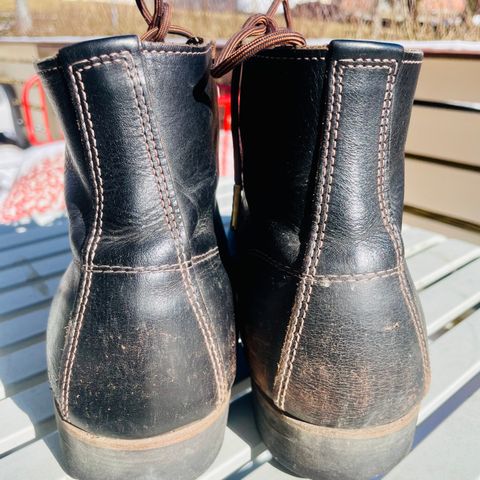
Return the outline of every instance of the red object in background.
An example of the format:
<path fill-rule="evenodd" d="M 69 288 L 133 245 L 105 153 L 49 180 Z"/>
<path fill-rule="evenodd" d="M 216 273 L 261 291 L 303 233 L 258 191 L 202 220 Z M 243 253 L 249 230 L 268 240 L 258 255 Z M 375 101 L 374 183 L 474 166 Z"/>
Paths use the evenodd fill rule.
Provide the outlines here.
<path fill-rule="evenodd" d="M 225 85 L 219 85 L 219 91 L 218 102 L 219 108 L 223 109 L 223 118 L 222 129 L 224 132 L 222 137 L 222 141 L 220 159 L 220 176 L 227 175 L 228 169 L 229 171 L 228 164 L 230 157 L 230 142 L 229 133 L 231 130 L 231 104 L 230 87 Z"/>
<path fill-rule="evenodd" d="M 34 75 L 28 80 L 24 84 L 22 92 L 22 106 L 27 137 L 31 145 L 39 145 L 53 141 L 53 139 L 50 128 L 45 92 L 38 75 Z M 43 127 L 45 131 L 45 139 L 42 140 L 37 137 L 33 120 L 32 109 L 32 105 L 30 102 L 30 98 L 31 92 L 34 88 L 38 88 L 40 103 L 40 109 L 43 122 Z"/>
<path fill-rule="evenodd" d="M 33 219 L 38 223 L 45 224 L 63 214 L 65 208 L 64 197 L 64 142 L 55 142 L 51 144 L 38 147 L 31 147 L 26 150 L 17 149 L 18 154 L 21 161 L 20 170 L 13 184 L 5 197 L 0 203 L 0 224 L 27 223 Z"/>

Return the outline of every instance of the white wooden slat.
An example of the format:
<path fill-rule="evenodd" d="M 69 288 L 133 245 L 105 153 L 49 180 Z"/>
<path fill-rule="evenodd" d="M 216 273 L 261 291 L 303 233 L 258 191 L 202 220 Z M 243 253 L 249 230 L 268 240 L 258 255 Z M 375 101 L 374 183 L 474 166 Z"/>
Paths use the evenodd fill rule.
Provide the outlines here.
<path fill-rule="evenodd" d="M 36 243 L 42 240 L 65 234 L 67 233 L 68 226 L 66 220 L 57 225 L 53 225 L 49 227 L 42 227 L 30 228 L 26 231 L 22 233 L 16 232 L 8 233 L 0 235 L 0 251 L 13 247 L 17 247 L 21 245 Z"/>
<path fill-rule="evenodd" d="M 424 310 L 429 336 L 435 333 L 440 329 L 475 305 L 480 301 L 480 260 L 476 260 L 448 276 L 426 289 L 419 293 L 420 299 Z"/>
<path fill-rule="evenodd" d="M 228 220 L 225 222 L 224 220 L 224 226 L 227 230 L 231 222 L 230 221 L 231 213 L 232 209 L 232 205 L 231 204 L 227 205 L 225 204 L 219 208 L 220 213 L 223 219 L 227 218 Z"/>
<path fill-rule="evenodd" d="M 477 311 L 440 337 L 430 346 L 430 352 L 432 375 L 432 380 L 429 392 L 423 401 L 418 421 L 422 421 L 470 380 L 480 371 L 480 310 Z"/>
<path fill-rule="evenodd" d="M 228 427 L 226 431 L 224 441 L 218 457 L 206 473 L 199 477 L 199 480 L 221 480 L 237 470 L 260 454 L 265 449 L 255 425 L 251 401 L 251 393 L 239 399 L 232 404 L 229 412 Z"/>
<path fill-rule="evenodd" d="M 471 261 L 480 257 L 480 246 L 474 245 L 460 240 L 450 239 L 449 240 L 439 243 L 424 251 L 420 255 L 415 255 L 408 260 L 408 266 L 417 289 L 421 289 L 431 284 L 451 272 Z"/>
<path fill-rule="evenodd" d="M 290 474 L 278 468 L 276 463 L 274 461 L 268 462 L 258 468 L 251 473 L 244 477 L 244 480 L 268 480 L 299 480 L 300 477 Z"/>
<path fill-rule="evenodd" d="M 70 252 L 60 253 L 60 254 L 38 260 L 31 261 L 12 267 L 0 271 L 0 289 L 8 287 L 13 287 L 23 283 L 40 277 L 49 276 L 56 273 L 59 274 L 63 273 L 67 267 L 71 259 L 71 255 Z"/>
<path fill-rule="evenodd" d="M 217 191 L 217 193 L 216 198 L 219 205 L 221 208 L 222 203 L 230 203 L 230 199 L 232 198 L 232 193 L 229 187 L 228 191 L 225 187 L 224 191 L 220 192 Z"/>
<path fill-rule="evenodd" d="M 44 302 L 52 298 L 58 286 L 61 277 L 60 276 L 40 281 L 13 290 L 0 293 L 0 316 L 8 314 L 16 310 L 34 305 L 38 303 Z"/>
<path fill-rule="evenodd" d="M 480 390 L 478 390 L 448 417 L 426 438 L 391 472 L 386 476 L 384 480 L 401 480 L 410 479 L 433 480 L 480 480 L 480 461 L 479 457 L 480 447 Z"/>
<path fill-rule="evenodd" d="M 0 322 L 0 354 L 2 349 L 24 340 L 44 333 L 46 328 L 49 310 L 49 305 L 15 317 L 10 320 Z"/>
<path fill-rule="evenodd" d="M 60 450 L 58 433 L 54 432 L 40 440 L 32 443 L 24 448 L 16 451 L 0 460 L 0 480 L 28 480 L 32 479 L 39 480 L 70 480 L 58 463 L 57 459 L 60 455 Z"/>
<path fill-rule="evenodd" d="M 226 194 L 227 194 L 231 196 L 232 194 L 233 186 L 234 182 L 234 178 L 230 176 L 225 176 L 227 177 L 220 177 L 219 180 L 217 189 L 216 194 L 217 198 Z"/>
<path fill-rule="evenodd" d="M 38 425 L 48 420 L 53 419 L 53 408 L 50 390 L 47 381 L 21 392 L 0 402 L 0 417 L 2 427 L 0 431 L 0 455 L 36 438 L 38 435 Z"/>
<path fill-rule="evenodd" d="M 54 238 L 50 238 L 30 244 L 14 247 L 0 251 L 0 268 L 5 268 L 18 263 L 32 260 L 54 254 L 69 251 L 69 242 L 67 234 Z M 0 238 L 0 245 L 1 243 L 1 236 Z"/>
<path fill-rule="evenodd" d="M 5 398 L 9 390 L 16 384 L 41 373 L 46 370 L 45 346 L 45 342 L 41 342 L 0 357 L 0 399 Z"/>
<path fill-rule="evenodd" d="M 412 256 L 424 250 L 445 240 L 445 237 L 430 231 L 418 228 L 410 228 L 406 229 L 403 229 L 402 233 L 405 249 L 405 254 L 407 258 Z"/>
<path fill-rule="evenodd" d="M 232 207 L 232 203 L 233 181 L 232 183 L 224 184 L 222 189 L 217 192 L 217 203 L 219 208 L 220 214 L 224 217 L 228 217 L 228 222 L 229 224 L 231 213 Z"/>
<path fill-rule="evenodd" d="M 251 392 L 251 381 L 250 377 L 248 377 L 238 382 L 234 383 L 233 387 L 232 387 L 230 399 L 231 403 L 245 396 L 249 393 Z"/>

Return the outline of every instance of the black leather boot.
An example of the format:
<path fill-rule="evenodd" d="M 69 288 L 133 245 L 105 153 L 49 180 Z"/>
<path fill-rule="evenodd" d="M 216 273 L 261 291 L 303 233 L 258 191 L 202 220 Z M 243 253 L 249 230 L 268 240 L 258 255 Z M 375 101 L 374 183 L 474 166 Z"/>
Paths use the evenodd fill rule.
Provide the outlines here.
<path fill-rule="evenodd" d="M 401 231 L 404 183 L 404 145 L 422 54 L 388 43 L 334 41 L 326 48 L 281 48 L 266 50 L 247 60 L 236 72 L 240 95 L 239 138 L 242 155 L 243 192 L 238 215 L 237 246 L 239 253 L 239 318 L 252 372 L 257 420 L 264 441 L 276 459 L 293 472 L 314 479 L 364 480 L 390 470 L 410 449 L 420 402 L 428 386 L 430 376 L 425 327 L 420 306 L 405 262 Z"/>
<path fill-rule="evenodd" d="M 52 305 L 47 338 L 49 376 L 54 396 L 66 470 L 72 477 L 83 479 L 193 479 L 202 473 L 214 459 L 222 442 L 235 366 L 232 298 L 229 281 L 219 254 L 220 230 L 215 198 L 217 121 L 216 90 L 209 76 L 212 45 L 173 45 L 140 41 L 137 36 L 123 36 L 85 42 L 61 49 L 57 56 L 39 63 L 38 70 L 62 124 L 66 139 L 66 193 L 73 258 Z"/>

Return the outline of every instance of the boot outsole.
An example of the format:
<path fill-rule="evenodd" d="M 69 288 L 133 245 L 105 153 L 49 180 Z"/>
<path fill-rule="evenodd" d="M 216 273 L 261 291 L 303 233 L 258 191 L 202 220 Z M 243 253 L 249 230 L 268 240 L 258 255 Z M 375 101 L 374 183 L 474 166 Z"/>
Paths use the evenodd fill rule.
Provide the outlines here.
<path fill-rule="evenodd" d="M 316 426 L 289 416 L 276 408 L 268 398 L 254 386 L 254 406 L 257 425 L 267 447 L 278 462 L 292 473 L 315 480 L 370 480 L 391 470 L 409 451 L 413 442 L 418 411 L 418 407 L 399 420 L 387 425 L 360 429 L 341 429 Z"/>
<path fill-rule="evenodd" d="M 62 455 L 60 461 L 65 471 L 72 477 L 79 480 L 129 480 L 133 479 L 146 480 L 193 480 L 206 470 L 215 459 L 222 444 L 227 420 L 229 400 L 203 419 L 167 433 L 152 437 L 139 439 L 118 439 L 93 435 L 63 420 L 56 410 L 56 419 L 59 432 Z"/>

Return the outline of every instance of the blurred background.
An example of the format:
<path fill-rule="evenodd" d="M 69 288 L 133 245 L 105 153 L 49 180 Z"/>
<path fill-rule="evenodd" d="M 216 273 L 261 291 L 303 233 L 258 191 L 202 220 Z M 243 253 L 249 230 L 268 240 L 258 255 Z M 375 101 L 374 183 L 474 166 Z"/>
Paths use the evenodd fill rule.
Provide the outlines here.
<path fill-rule="evenodd" d="M 291 0 L 291 5 L 298 30 L 309 38 L 334 37 L 431 40 L 438 39 L 480 40 L 480 0 Z M 143 31 L 144 24 L 136 9 L 133 0 L 112 0 L 108 1 L 76 0 L 0 0 L 0 35 L 70 36 L 74 35 L 85 36 L 123 34 Z M 226 38 L 239 28 L 249 13 L 267 11 L 270 0 L 175 0 L 174 5 L 174 22 L 182 25 L 207 38 Z"/>
<path fill-rule="evenodd" d="M 324 43 L 333 38 L 364 38 L 395 41 L 422 49 L 426 55 L 416 95 L 406 151 L 406 196 L 405 219 L 407 223 L 480 244 L 480 0 L 291 0 L 295 27 L 307 37 L 310 44 Z M 96 36 L 144 33 L 146 26 L 133 0 L 0 0 L 0 229 L 17 228 L 33 223 L 44 225 L 63 215 L 63 142 L 61 133 L 34 70 L 33 61 L 53 54 L 62 46 Z M 218 48 L 240 27 L 250 13 L 267 11 L 269 0 L 171 0 L 174 7 L 174 22 L 205 38 L 216 39 Z M 232 176 L 228 77 L 220 82 L 220 174 Z"/>

